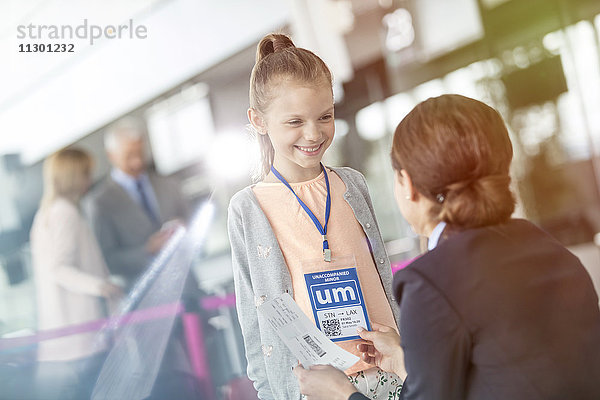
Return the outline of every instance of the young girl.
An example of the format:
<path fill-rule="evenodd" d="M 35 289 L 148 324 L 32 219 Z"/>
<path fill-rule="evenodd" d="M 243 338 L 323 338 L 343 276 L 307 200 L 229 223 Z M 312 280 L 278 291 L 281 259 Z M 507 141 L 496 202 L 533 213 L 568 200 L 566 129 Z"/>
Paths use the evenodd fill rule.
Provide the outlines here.
<path fill-rule="evenodd" d="M 367 328 L 370 321 L 396 327 L 397 312 L 391 289 L 392 274 L 364 178 L 360 173 L 349 168 L 326 168 L 321 163 L 322 156 L 332 142 L 334 134 L 334 107 L 331 73 L 322 60 L 312 52 L 296 47 L 288 37 L 280 34 L 268 34 L 258 45 L 256 63 L 251 74 L 249 120 L 257 135 L 263 159 L 261 182 L 242 190 L 232 198 L 229 209 L 228 229 L 231 243 L 238 314 L 245 343 L 249 378 L 253 381 L 261 399 L 300 399 L 300 390 L 291 370 L 298 362 L 266 320 L 257 313 L 257 306 L 283 293 L 289 293 L 308 317 L 342 348 L 358 356 L 356 327 L 351 327 L 352 332 L 320 310 L 340 299 L 355 299 L 362 291 L 363 306 L 349 306 L 340 309 L 358 316 L 359 324 Z M 401 378 L 359 361 L 345 372 L 360 391 L 372 398 L 395 399 L 400 394 Z M 357 293 L 342 293 L 331 283 L 324 292 L 316 293 L 320 276 L 341 276 L 355 280 Z"/>

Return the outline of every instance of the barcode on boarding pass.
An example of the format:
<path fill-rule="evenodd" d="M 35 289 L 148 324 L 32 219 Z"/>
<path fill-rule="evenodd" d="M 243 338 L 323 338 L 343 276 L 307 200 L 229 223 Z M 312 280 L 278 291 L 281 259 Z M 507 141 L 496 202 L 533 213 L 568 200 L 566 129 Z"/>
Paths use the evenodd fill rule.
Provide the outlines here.
<path fill-rule="evenodd" d="M 325 356 L 326 352 L 318 345 L 317 345 L 309 335 L 304 335 L 306 336 L 303 336 L 304 341 L 316 352 L 319 357 Z"/>

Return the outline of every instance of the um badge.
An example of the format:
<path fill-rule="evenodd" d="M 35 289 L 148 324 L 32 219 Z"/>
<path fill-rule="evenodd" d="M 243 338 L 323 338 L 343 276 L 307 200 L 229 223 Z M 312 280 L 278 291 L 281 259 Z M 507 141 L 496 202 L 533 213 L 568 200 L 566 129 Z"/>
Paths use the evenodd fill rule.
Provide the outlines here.
<path fill-rule="evenodd" d="M 305 279 L 317 327 L 332 341 L 341 341 L 357 339 L 356 328 L 360 326 L 369 330 L 371 329 L 357 273 L 355 267 L 336 270 L 306 274 Z"/>

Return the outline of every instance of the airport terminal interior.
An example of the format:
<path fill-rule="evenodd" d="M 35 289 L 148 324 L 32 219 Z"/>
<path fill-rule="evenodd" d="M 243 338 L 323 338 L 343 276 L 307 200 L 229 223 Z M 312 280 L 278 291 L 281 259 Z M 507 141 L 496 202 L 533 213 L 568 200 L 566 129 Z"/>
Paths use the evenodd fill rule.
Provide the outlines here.
<path fill-rule="evenodd" d="M 390 151 L 395 127 L 416 104 L 431 97 L 453 92 L 477 99 L 497 109 L 507 124 L 513 145 L 512 188 L 518 197 L 515 217 L 528 219 L 552 235 L 580 259 L 600 292 L 600 2 L 593 0 L 163 0 L 104 1 L 31 0 L 0 2 L 0 88 L 0 229 L 0 399 L 72 398 L 55 388 L 64 376 L 58 367 L 44 372 L 37 357 L 45 342 L 61 338 L 68 348 L 70 338 L 86 333 L 108 342 L 109 355 L 100 374 L 93 377 L 94 398 L 246 400 L 258 398 L 246 374 L 244 344 L 236 310 L 231 252 L 227 226 L 228 203 L 234 194 L 252 183 L 251 173 L 260 152 L 248 128 L 249 81 L 259 40 L 270 31 L 288 34 L 297 46 L 312 50 L 328 64 L 334 77 L 335 137 L 322 162 L 328 166 L 348 166 L 364 173 L 392 269 L 398 269 L 423 252 L 424 243 L 403 218 L 395 205 Z M 40 327 L 38 311 L 39 300 L 30 239 L 44 189 L 44 159 L 64 147 L 82 149 L 91 155 L 91 187 L 81 203 L 99 190 L 112 171 L 104 137 L 108 127 L 123 119 L 140 123 L 148 172 L 178 183 L 187 214 L 183 226 L 134 279 L 109 278 L 124 294 L 116 314 L 66 326 Z M 73 53 L 21 52 L 22 45 L 38 43 L 52 29 L 36 30 L 40 25 L 55 26 L 62 37 L 43 41 L 76 44 Z M 125 24 L 121 37 L 95 36 L 92 25 L 103 26 Z M 130 359 L 135 352 L 145 366 L 141 373 L 130 366 L 141 362 Z M 136 351 L 119 351 L 118 346 L 136 346 Z"/>

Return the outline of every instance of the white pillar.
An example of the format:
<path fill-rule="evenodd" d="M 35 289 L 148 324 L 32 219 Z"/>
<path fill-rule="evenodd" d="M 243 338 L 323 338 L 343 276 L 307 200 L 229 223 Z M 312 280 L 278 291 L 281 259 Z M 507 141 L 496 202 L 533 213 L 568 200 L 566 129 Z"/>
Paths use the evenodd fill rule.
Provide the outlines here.
<path fill-rule="evenodd" d="M 354 18 L 349 1 L 315 0 L 289 0 L 291 8 L 291 18 L 290 22 L 292 35 L 296 45 L 312 51 L 323 59 L 334 75 L 334 83 L 339 84 L 349 81 L 353 76 L 353 69 L 343 35 L 352 27 Z"/>

